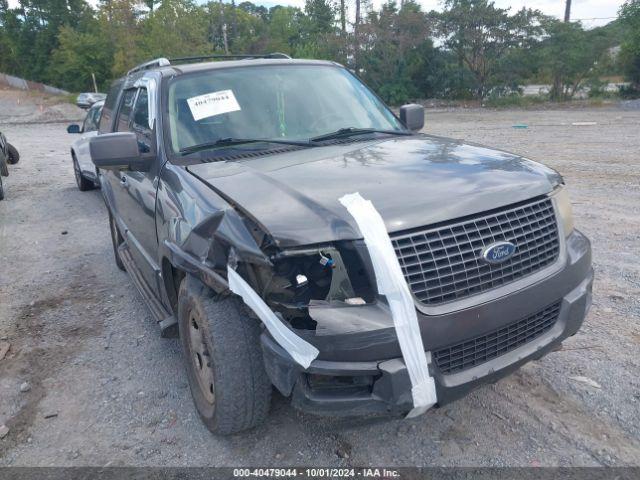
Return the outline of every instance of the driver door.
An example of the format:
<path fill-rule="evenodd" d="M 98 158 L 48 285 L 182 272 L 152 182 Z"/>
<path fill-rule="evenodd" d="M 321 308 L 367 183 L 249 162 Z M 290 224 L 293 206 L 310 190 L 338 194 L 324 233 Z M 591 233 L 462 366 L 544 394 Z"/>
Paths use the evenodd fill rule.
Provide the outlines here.
<path fill-rule="evenodd" d="M 156 260 L 158 247 L 155 223 L 155 211 L 157 180 L 159 169 L 159 162 L 156 156 L 149 170 L 145 172 L 124 170 L 117 171 L 118 182 L 116 200 L 122 221 L 126 226 L 126 239 L 132 255 L 146 282 L 157 296 L 158 286 L 159 267 Z M 117 131 L 129 131 L 136 134 L 141 155 L 154 155 L 156 151 L 154 130 L 149 124 L 149 93 L 145 87 L 125 91 L 123 98 L 123 112 L 118 113 Z"/>

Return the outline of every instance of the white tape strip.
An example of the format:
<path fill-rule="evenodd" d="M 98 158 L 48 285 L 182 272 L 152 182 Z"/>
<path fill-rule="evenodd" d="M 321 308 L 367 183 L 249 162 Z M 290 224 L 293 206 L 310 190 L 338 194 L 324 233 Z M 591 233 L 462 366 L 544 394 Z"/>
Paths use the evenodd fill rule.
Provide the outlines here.
<path fill-rule="evenodd" d="M 407 416 L 410 417 L 422 414 L 437 402 L 434 379 L 429 375 L 427 358 L 421 336 L 413 299 L 406 282 L 382 218 L 371 202 L 365 199 L 358 193 L 344 195 L 339 200 L 347 209 L 357 223 L 370 255 L 376 278 L 379 293 L 386 297 L 391 311 L 398 340 L 411 383 L 414 408 Z"/>
<path fill-rule="evenodd" d="M 228 267 L 227 275 L 230 290 L 240 296 L 243 300 L 263 322 L 269 332 L 277 343 L 289 353 L 296 362 L 306 369 L 317 356 L 319 353 L 318 349 L 301 338 L 283 324 L 282 322 L 262 299 L 239 274 L 230 267 Z"/>

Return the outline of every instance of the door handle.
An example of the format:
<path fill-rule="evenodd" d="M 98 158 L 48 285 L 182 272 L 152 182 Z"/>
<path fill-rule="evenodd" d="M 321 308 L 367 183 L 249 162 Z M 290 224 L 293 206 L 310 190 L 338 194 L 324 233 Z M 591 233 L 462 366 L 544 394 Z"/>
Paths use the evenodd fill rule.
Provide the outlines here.
<path fill-rule="evenodd" d="M 120 182 L 121 186 L 125 187 L 128 186 L 128 181 L 126 176 L 124 175 L 123 174 L 120 178 Z"/>

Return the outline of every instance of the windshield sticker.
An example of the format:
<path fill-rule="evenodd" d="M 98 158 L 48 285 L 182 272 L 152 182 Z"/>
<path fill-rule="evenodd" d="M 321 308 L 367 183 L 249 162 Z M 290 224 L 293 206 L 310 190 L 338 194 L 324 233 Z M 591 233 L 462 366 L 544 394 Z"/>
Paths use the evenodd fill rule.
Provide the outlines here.
<path fill-rule="evenodd" d="M 222 114 L 241 110 L 239 105 L 232 90 L 223 90 L 194 97 L 187 99 L 192 115 L 195 121 Z"/>

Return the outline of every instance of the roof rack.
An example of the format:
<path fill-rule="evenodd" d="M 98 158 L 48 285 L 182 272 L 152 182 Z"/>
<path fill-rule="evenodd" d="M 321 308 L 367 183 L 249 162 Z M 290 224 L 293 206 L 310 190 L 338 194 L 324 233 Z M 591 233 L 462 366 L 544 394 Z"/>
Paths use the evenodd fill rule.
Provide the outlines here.
<path fill-rule="evenodd" d="M 163 57 L 152 60 L 139 65 L 133 68 L 127 72 L 127 75 L 141 71 L 147 70 L 160 67 L 169 66 L 175 63 L 185 63 L 197 61 L 220 59 L 291 59 L 290 55 L 278 52 L 267 54 L 240 54 L 236 55 L 232 54 L 216 54 L 201 56 L 184 57 L 168 59 Z"/>
<path fill-rule="evenodd" d="M 170 61 L 166 58 L 162 57 L 147 62 L 139 65 L 128 71 L 127 75 L 137 72 L 154 68 L 166 66 L 170 65 Z"/>
<path fill-rule="evenodd" d="M 278 52 L 266 54 L 215 54 L 209 55 L 174 58 L 170 59 L 171 64 L 178 63 L 182 63 L 205 60 L 226 59 L 291 59 L 290 55 Z"/>

